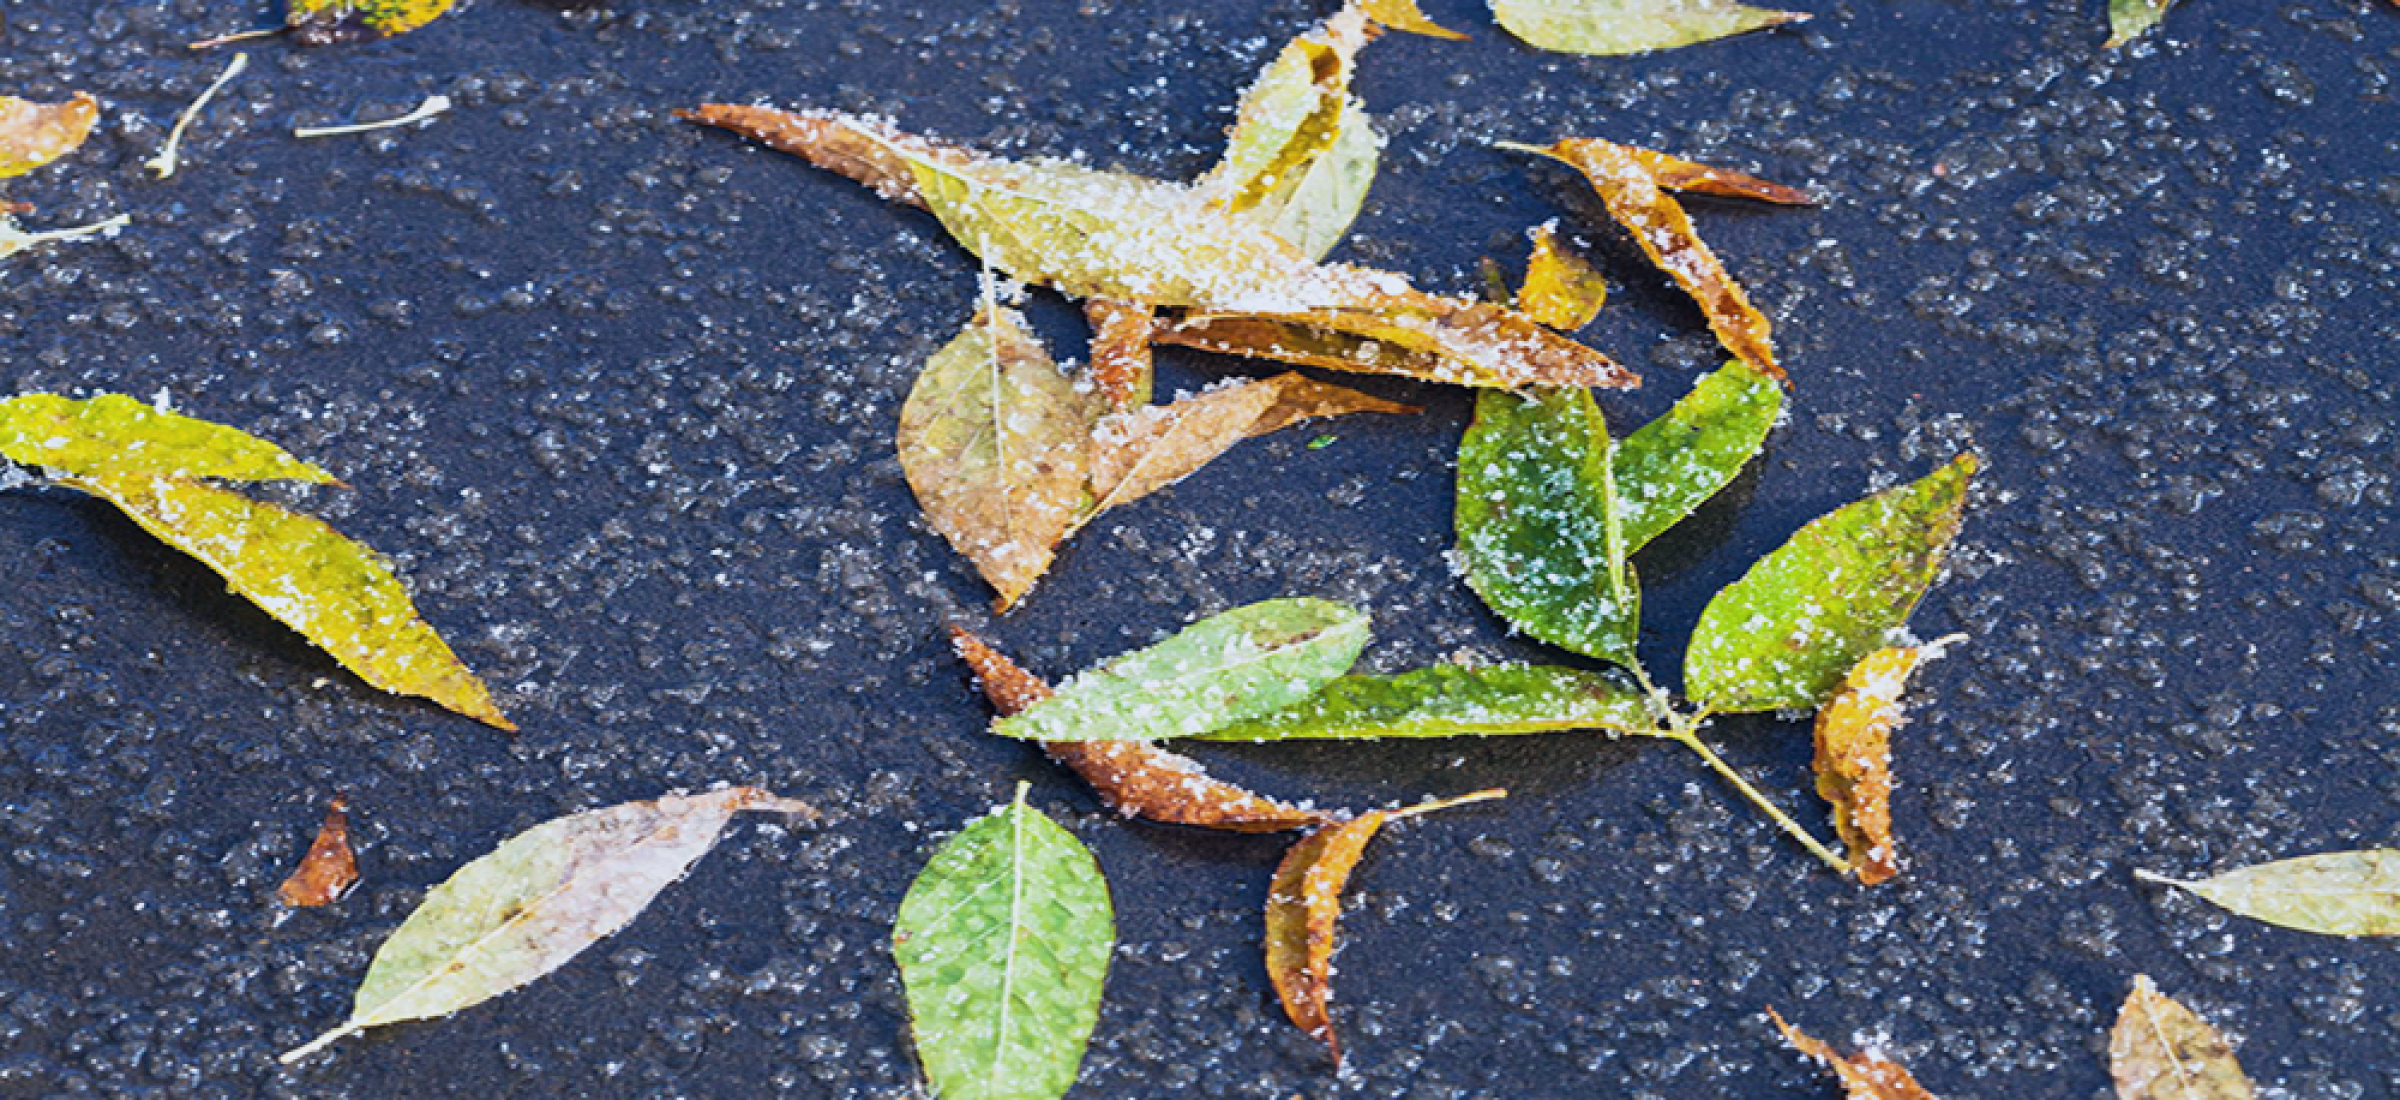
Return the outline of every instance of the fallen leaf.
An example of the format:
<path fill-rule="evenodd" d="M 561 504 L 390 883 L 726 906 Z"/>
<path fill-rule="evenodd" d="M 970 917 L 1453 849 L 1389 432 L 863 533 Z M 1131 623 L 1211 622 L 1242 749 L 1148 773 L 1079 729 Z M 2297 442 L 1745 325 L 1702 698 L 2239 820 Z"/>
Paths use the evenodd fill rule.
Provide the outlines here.
<path fill-rule="evenodd" d="M 1366 15 L 1356 7 L 1347 7 L 1284 47 L 1243 95 L 1223 159 L 1196 184 L 1203 195 L 1226 210 L 1251 215 L 1310 258 L 1320 260 L 1345 236 L 1376 174 L 1381 142 L 1350 90 L 1355 56 L 1373 36 Z"/>
<path fill-rule="evenodd" d="M 2189 1009 L 2159 991 L 2146 975 L 2138 975 L 2110 1036 L 2111 1071 L 2119 1100 L 2253 1100 L 2257 1090 L 2241 1068 L 2224 1036 Z"/>
<path fill-rule="evenodd" d="M 2114 49 L 2154 28 L 2162 19 L 2176 0 L 2110 0 L 2109 9 L 2112 36 L 2104 43 L 2104 48 Z"/>
<path fill-rule="evenodd" d="M 1668 530 L 1733 481 L 1762 448 L 1767 435 L 1781 415 L 1783 390 L 1770 376 L 1743 361 L 1737 360 L 1699 379 L 1690 392 L 1663 415 L 1619 441 L 1611 451 L 1620 527 L 1628 557 Z"/>
<path fill-rule="evenodd" d="M 71 100 L 55 104 L 42 104 L 12 96 L 0 96 L 0 180 L 23 175 L 63 157 L 85 143 L 99 116 L 99 102 L 88 94 L 77 92 Z"/>
<path fill-rule="evenodd" d="M 1835 825 L 1862 883 L 1873 886 L 1898 874 L 1900 868 L 1889 803 L 1893 785 L 1889 734 L 1903 722 L 1901 695 L 1913 670 L 1923 661 L 1940 656 L 1945 645 L 1964 637 L 1952 636 L 1926 646 L 1880 648 L 1860 660 L 1831 699 L 1817 712 L 1814 766 L 1818 793 L 1833 807 Z"/>
<path fill-rule="evenodd" d="M 1302 700 L 1348 670 L 1369 639 L 1367 615 L 1335 602 L 1296 597 L 1255 603 L 1203 619 L 1162 642 L 1070 678 L 1054 695 L 994 724 L 995 733 L 1035 741 L 1155 740 L 1196 735 L 1248 718 L 1270 713 Z"/>
<path fill-rule="evenodd" d="M 354 886 L 360 877 L 349 841 L 346 800 L 338 797 L 329 804 L 323 824 L 299 865 L 280 885 L 278 895 L 286 905 L 303 908 L 321 907 L 340 899 Z"/>
<path fill-rule="evenodd" d="M 1384 401 L 1347 388 L 1318 382 L 1294 372 L 1220 387 L 1162 406 L 1148 406 L 1103 419 L 1094 437 L 1090 489 L 1094 503 L 1085 517 L 1131 502 L 1187 477 L 1242 439 L 1264 435 L 1303 420 L 1366 412 L 1405 414 L 1419 411 L 1415 407 Z"/>
<path fill-rule="evenodd" d="M 1106 804 L 1127 817 L 1246 833 L 1270 832 L 1325 823 L 1331 819 L 1321 812 L 1288 805 L 1208 777 L 1197 762 L 1144 741 L 1060 741 L 1041 744 L 1047 754 L 1082 777 Z M 961 628 L 951 628 L 954 647 L 968 665 L 994 707 L 1005 718 L 1051 696 L 1051 687 Z"/>
<path fill-rule="evenodd" d="M 948 1100 L 1057 1100 L 1073 1085 L 1096 1020 L 1116 936 L 1109 890 L 1092 855 L 1074 836 L 1025 804 L 1025 785 L 1019 784 L 1014 803 L 971 824 L 943 845 L 907 890 L 894 925 L 893 945 L 910 1011 L 914 1044 L 932 1093 Z"/>
<path fill-rule="evenodd" d="M 445 1016 L 513 990 L 559 968 L 586 948 L 621 929 L 713 846 L 733 813 L 754 810 L 814 816 L 807 805 L 751 787 L 735 787 L 692 796 L 672 796 L 578 813 L 534 826 L 466 865 L 437 887 L 377 951 L 345 1023 L 280 1057 L 288 1065 L 344 1037 L 384 1024 Z"/>
<path fill-rule="evenodd" d="M 1621 55 L 1676 48 L 1808 19 L 1808 14 L 1759 8 L 1729 0 L 1490 0 L 1493 13 L 1500 25 L 1525 42 L 1540 49 L 1588 55 Z"/>
<path fill-rule="evenodd" d="M 293 456 L 278 446 L 233 428 L 177 414 L 122 395 L 106 394 L 84 400 L 34 393 L 0 401 L 0 455 L 20 464 L 70 475 L 112 474 L 234 481 L 289 481 L 341 485 L 332 475 Z"/>
<path fill-rule="evenodd" d="M 1416 0 L 1360 0 L 1360 6 L 1371 20 L 1378 25 L 1392 29 L 1424 36 L 1452 40 L 1466 40 L 1468 36 L 1438 25 L 1423 14 Z"/>
<path fill-rule="evenodd" d="M 421 28 L 449 10 L 457 0 L 288 0 L 287 24 L 296 43 L 313 46 L 360 41 L 404 34 Z"/>
<path fill-rule="evenodd" d="M 1602 200 L 1612 218 L 1621 223 L 1647 256 L 1694 297 L 1725 348 L 1780 380 L 1786 376 L 1776 360 L 1771 341 L 1771 325 L 1699 235 L 1681 205 L 1665 192 L 1629 148 L 1597 139 L 1567 138 L 1546 148 L 1507 146 L 1546 155 L 1580 170 Z"/>
<path fill-rule="evenodd" d="M 1456 499 L 1457 559 L 1467 584 L 1495 611 L 1521 632 L 1566 649 L 1631 667 L 1639 621 L 1639 592 L 1628 566 L 1618 517 L 1609 434 L 1589 390 L 1563 387 L 1527 397 L 1489 391 L 1479 394 L 1475 417 L 1460 445 Z"/>
<path fill-rule="evenodd" d="M 2350 936 L 2400 934 L 2400 849 L 2374 849 L 2316 854 L 2242 868 L 2191 882 L 2140 870 L 2134 874 L 2143 880 L 2180 887 L 2239 915 L 2296 930 Z"/>
<path fill-rule="evenodd" d="M 1833 1070 L 1842 1083 L 1848 1100 L 1934 1100 L 1932 1094 L 1920 1086 L 1904 1066 L 1870 1050 L 1855 1057 L 1844 1057 L 1828 1044 L 1806 1034 L 1784 1020 L 1772 1007 L 1768 1012 L 1790 1045 L 1804 1055 L 1815 1059 Z"/>
<path fill-rule="evenodd" d="M 1751 199 L 1784 205 L 1813 205 L 1816 200 L 1806 192 L 1732 170 L 1719 168 L 1640 147 L 1619 146 L 1649 173 L 1658 186 L 1668 190 L 1721 197 Z"/>
<path fill-rule="evenodd" d="M 1086 318 L 1093 330 L 1089 371 L 1093 389 L 1107 401 L 1109 408 L 1122 411 L 1148 405 L 1153 395 L 1153 357 L 1151 351 L 1156 310 L 1151 305 L 1096 298 L 1085 302 Z"/>
<path fill-rule="evenodd" d="M 1515 307 L 1546 326 L 1569 331 L 1590 324 L 1604 306 L 1608 288 L 1600 274 L 1578 255 L 1560 246 L 1553 225 L 1542 225 L 1530 231 L 1534 246 L 1522 288 L 1514 295 Z"/>
<path fill-rule="evenodd" d="M 1517 390 L 1554 386 L 1635 387 L 1639 378 L 1591 350 L 1562 337 L 1528 316 L 1501 305 L 1424 295 L 1412 291 L 1393 296 L 1379 305 L 1291 314 L 1185 312 L 1158 330 L 1158 342 L 1355 372 L 1396 374 L 1449 384 Z"/>
<path fill-rule="evenodd" d="M 1511 664 L 1474 667 L 1438 665 L 1394 676 L 1348 675 L 1334 681 L 1317 694 L 1286 709 L 1198 735 L 1212 741 L 1348 740 L 1540 733 L 1567 730 L 1602 730 L 1630 734 L 1648 734 L 1658 726 L 1648 702 L 1634 687 L 1609 674 L 1558 667 Z"/>
<path fill-rule="evenodd" d="M 1319 829 L 1298 840 L 1281 860 L 1271 884 L 1266 910 L 1265 956 L 1268 973 L 1289 1018 L 1307 1034 L 1325 1042 L 1338 1064 L 1342 1056 L 1331 1016 L 1333 957 L 1337 949 L 1342 894 L 1369 841 L 1388 823 L 1454 806 L 1506 797 L 1506 792 L 1495 788 L 1397 810 L 1373 810 L 1347 822 Z"/>
<path fill-rule="evenodd" d="M 7 211 L 0 211 L 0 260 L 46 243 L 80 239 L 109 234 L 130 224 L 130 217 L 118 215 L 99 223 L 61 229 L 29 232 L 19 227 Z"/>
<path fill-rule="evenodd" d="M 1865 654 L 1882 646 L 1889 632 L 1903 624 L 1934 579 L 1959 526 L 1968 488 L 1979 462 L 1971 455 L 1963 455 L 1917 482 L 1879 492 L 1814 520 L 1710 600 L 1690 641 L 1684 670 L 1689 696 L 1718 713 L 1819 707 Z"/>

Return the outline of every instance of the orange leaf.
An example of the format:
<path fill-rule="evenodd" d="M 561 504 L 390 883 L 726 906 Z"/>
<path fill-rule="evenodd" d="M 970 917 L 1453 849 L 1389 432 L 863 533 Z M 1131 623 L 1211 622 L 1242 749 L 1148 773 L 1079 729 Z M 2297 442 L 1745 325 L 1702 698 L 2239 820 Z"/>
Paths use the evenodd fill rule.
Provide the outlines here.
<path fill-rule="evenodd" d="M 1553 226 L 1544 224 L 1531 230 L 1534 246 L 1522 288 L 1515 296 L 1516 308 L 1543 324 L 1559 330 L 1572 330 L 1591 323 L 1606 302 L 1607 285 L 1598 272 L 1579 256 L 1560 247 Z"/>
<path fill-rule="evenodd" d="M 99 104 L 92 96 L 79 92 L 69 101 L 57 104 L 41 104 L 11 96 L 0 96 L 0 179 L 23 175 L 65 156 L 83 144 L 99 117 Z"/>
<path fill-rule="evenodd" d="M 920 207 L 924 206 L 911 165 L 889 143 L 859 128 L 843 116 L 828 112 L 796 112 L 763 107 L 707 103 L 695 109 L 673 111 L 677 117 L 735 132 L 779 151 L 797 155 L 815 165 L 870 187 L 886 200 Z"/>
<path fill-rule="evenodd" d="M 1904 1067 L 1876 1053 L 1868 1052 L 1853 1058 L 1844 1058 L 1829 1045 L 1802 1032 L 1769 1007 L 1768 1012 L 1791 1045 L 1803 1054 L 1818 1060 L 1833 1070 L 1844 1085 L 1848 1100 L 1934 1100 L 1933 1095 L 1922 1087 Z"/>
<path fill-rule="evenodd" d="M 1094 387 L 1117 410 L 1146 406 L 1152 398 L 1152 335 L 1156 310 L 1148 304 L 1097 298 L 1085 302 L 1085 314 L 1093 330 L 1089 373 Z"/>
<path fill-rule="evenodd" d="M 1718 168 L 1640 147 L 1620 146 L 1648 171 L 1660 187 L 1676 191 L 1736 198 L 1746 198 L 1786 205 L 1813 205 L 1816 200 L 1806 192 L 1728 169 Z"/>
<path fill-rule="evenodd" d="M 1389 822 L 1462 804 L 1506 797 L 1505 790 L 1492 789 L 1396 810 L 1373 810 L 1352 820 L 1313 831 L 1292 846 L 1276 870 L 1267 901 L 1265 947 L 1267 971 L 1289 1018 L 1307 1034 L 1325 1041 L 1338 1064 L 1342 1055 L 1331 1017 L 1332 979 L 1342 893 L 1368 842 Z"/>
<path fill-rule="evenodd" d="M 1162 406 L 1148 406 L 1106 419 L 1095 434 L 1090 491 L 1095 501 L 1087 516 L 1127 503 L 1171 485 L 1201 468 L 1241 439 L 1264 435 L 1301 420 L 1363 412 L 1402 414 L 1418 412 L 1417 408 L 1378 399 L 1348 388 L 1317 382 L 1295 372 L 1216 389 Z"/>
<path fill-rule="evenodd" d="M 1128 817 L 1244 833 L 1271 832 L 1326 823 L 1333 818 L 1319 811 L 1287 805 L 1208 777 L 1197 762 L 1145 741 L 1113 740 L 1084 742 L 1047 742 L 1042 745 L 1050 756 L 1085 779 L 1105 803 Z M 966 631 L 955 626 L 950 629 L 954 647 L 973 672 L 991 703 L 1003 716 L 1012 715 L 1049 696 L 1051 690 L 1046 683 Z"/>
<path fill-rule="evenodd" d="M 279 887 L 279 896 L 285 904 L 295 907 L 320 907 L 338 900 L 354 886 L 360 877 L 349 841 L 345 799 L 337 797 L 331 801 L 324 821 L 311 846 L 296 869 Z"/>
<path fill-rule="evenodd" d="M 1904 719 L 1900 696 L 1912 671 L 1925 660 L 1937 657 L 1956 636 L 1926 646 L 1886 648 L 1870 653 L 1851 670 L 1840 689 L 1819 711 L 1815 734 L 1815 767 L 1818 791 L 1834 808 L 1835 824 L 1863 884 L 1874 885 L 1897 875 L 1900 870 L 1891 819 L 1890 798 L 1892 786 L 1890 734 Z"/>
<path fill-rule="evenodd" d="M 1379 294 L 1351 307 L 1318 309 L 1292 314 L 1194 311 L 1159 329 L 1157 341 L 1341 370 L 1404 375 L 1452 384 L 1511 389 L 1556 386 L 1635 387 L 1640 378 L 1603 354 L 1555 334 L 1533 318 L 1501 305 L 1443 297 L 1404 288 Z"/>

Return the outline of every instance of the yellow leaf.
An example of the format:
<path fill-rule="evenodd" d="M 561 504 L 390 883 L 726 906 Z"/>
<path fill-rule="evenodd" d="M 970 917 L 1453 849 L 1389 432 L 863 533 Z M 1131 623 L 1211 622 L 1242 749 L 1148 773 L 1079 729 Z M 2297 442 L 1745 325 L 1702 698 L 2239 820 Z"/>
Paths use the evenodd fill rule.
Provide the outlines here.
<path fill-rule="evenodd" d="M 312 46 L 365 40 L 402 34 L 419 29 L 448 11 L 457 0 L 289 0 L 287 22 L 297 43 Z"/>
<path fill-rule="evenodd" d="M 1196 184 L 1210 200 L 1234 212 L 1251 214 L 1311 259 L 1322 259 L 1340 240 L 1357 214 L 1376 171 L 1381 146 L 1364 111 L 1350 93 L 1355 55 L 1373 37 L 1365 13 L 1350 6 L 1287 45 L 1243 95 L 1224 157 Z"/>
<path fill-rule="evenodd" d="M 1465 40 L 1468 36 L 1445 28 L 1435 23 L 1423 14 L 1416 0 L 1361 0 L 1360 6 L 1372 21 L 1384 27 L 1430 37 L 1452 40 Z"/>
<path fill-rule="evenodd" d="M 1731 0 L 1492 0 L 1493 14 L 1503 27 L 1536 48 L 1587 55 L 1622 55 L 1674 48 L 1808 19 L 1807 14 L 1759 8 Z"/>
<path fill-rule="evenodd" d="M 65 156 L 84 143 L 99 116 L 99 103 L 92 96 L 79 92 L 69 101 L 56 104 L 42 104 L 11 96 L 0 96 L 0 179 L 21 176 Z"/>
<path fill-rule="evenodd" d="M 1900 868 L 1892 826 L 1890 799 L 1893 783 L 1889 734 L 1903 722 L 1902 692 L 1911 673 L 1921 662 L 1942 655 L 1943 647 L 1964 637 L 1954 635 L 1927 646 L 1883 648 L 1866 655 L 1848 674 L 1842 686 L 1817 714 L 1814 768 L 1818 793 L 1833 806 L 1836 826 L 1862 883 L 1873 886 L 1896 875 Z"/>
<path fill-rule="evenodd" d="M 1522 289 L 1515 296 L 1516 307 L 1535 320 L 1558 330 L 1572 330 L 1591 323 L 1605 303 L 1608 288 L 1599 273 L 1578 255 L 1561 247 L 1552 225 L 1542 225 L 1531 231 L 1534 247 Z"/>
<path fill-rule="evenodd" d="M 2257 1090 L 2241 1068 L 2224 1036 L 2191 1010 L 2159 991 L 2146 975 L 2138 975 L 2110 1036 L 2111 1073 L 2120 1100 L 2253 1100 Z"/>

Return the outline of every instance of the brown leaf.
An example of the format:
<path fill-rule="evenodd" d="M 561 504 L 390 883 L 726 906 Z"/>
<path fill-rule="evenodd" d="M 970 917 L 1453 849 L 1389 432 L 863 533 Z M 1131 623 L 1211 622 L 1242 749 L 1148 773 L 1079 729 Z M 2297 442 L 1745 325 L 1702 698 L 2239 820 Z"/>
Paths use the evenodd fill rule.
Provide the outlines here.
<path fill-rule="evenodd" d="M 1085 315 L 1093 330 L 1089 371 L 1094 388 L 1117 410 L 1143 407 L 1150 402 L 1152 390 L 1152 334 L 1155 323 L 1155 309 L 1147 304 L 1097 298 L 1085 301 Z"/>
<path fill-rule="evenodd" d="M 1848 1100 L 1934 1100 L 1933 1095 L 1922 1087 L 1903 1066 L 1871 1051 L 1846 1059 L 1828 1044 L 1804 1033 L 1783 1019 L 1772 1007 L 1768 1012 L 1789 1043 L 1802 1054 L 1816 1059 L 1832 1069 L 1843 1084 Z"/>
<path fill-rule="evenodd" d="M 1404 288 L 1377 296 L 1358 308 L 1323 309 L 1291 314 L 1192 311 L 1158 330 L 1157 341 L 1355 372 L 1398 374 L 1451 384 L 1516 390 L 1558 386 L 1635 387 L 1640 378 L 1600 353 L 1550 331 L 1533 318 L 1501 305 L 1436 296 Z"/>
<path fill-rule="evenodd" d="M 0 96 L 0 180 L 23 175 L 61 158 L 83 144 L 99 117 L 99 103 L 92 96 L 79 92 L 69 101 L 57 104 L 41 104 L 11 96 Z"/>
<path fill-rule="evenodd" d="M 1351 389 L 1319 382 L 1293 372 L 1270 378 L 1243 382 L 1182 399 L 1166 406 L 1148 406 L 1106 419 L 1096 434 L 1091 477 L 1092 515 L 1171 485 L 1201 468 L 1241 439 L 1263 435 L 1302 420 L 1361 412 L 1401 414 L 1418 412 L 1417 408 L 1378 399 Z"/>
<path fill-rule="evenodd" d="M 1745 198 L 1787 205 L 1813 205 L 1816 200 L 1806 192 L 1728 169 L 1718 168 L 1640 147 L 1620 146 L 1649 172 L 1660 187 L 1675 191 L 1735 198 Z"/>
<path fill-rule="evenodd" d="M 1197 762 L 1144 741 L 1043 742 L 1046 753 L 1085 779 L 1105 803 L 1128 817 L 1244 833 L 1272 832 L 1327 823 L 1333 818 L 1322 812 L 1280 803 L 1206 776 Z M 1014 714 L 1049 696 L 1050 686 L 966 631 L 955 626 L 950 629 L 954 647 L 973 672 L 993 706 L 1003 717 Z"/>
<path fill-rule="evenodd" d="M 891 144 L 853 124 L 847 117 L 829 112 L 786 111 L 773 108 L 724 104 L 705 104 L 697 108 L 673 111 L 677 117 L 741 134 L 779 151 L 797 155 L 815 165 L 870 187 L 886 200 L 921 207 L 925 206 L 913 169 Z"/>
<path fill-rule="evenodd" d="M 2257 1090 L 2241 1068 L 2224 1036 L 2200 1017 L 2158 990 L 2146 975 L 2138 975 L 2110 1036 L 2111 1071 L 2119 1100 L 2253 1100 Z"/>
<path fill-rule="evenodd" d="M 1603 277 L 1578 255 L 1559 246 L 1554 227 L 1545 224 L 1532 230 L 1534 246 L 1522 288 L 1514 297 L 1516 308 L 1543 324 L 1559 330 L 1572 330 L 1590 323 L 1606 303 L 1607 287 Z"/>
<path fill-rule="evenodd" d="M 1343 891 L 1368 842 L 1389 822 L 1462 804 L 1506 797 L 1505 790 L 1492 789 L 1396 810 L 1374 810 L 1349 821 L 1315 830 L 1294 844 L 1276 868 L 1266 908 L 1265 956 L 1268 974 L 1291 1021 L 1309 1035 L 1325 1041 L 1338 1064 L 1342 1055 L 1331 1017 L 1331 982 Z"/>
<path fill-rule="evenodd" d="M 1923 647 L 1894 647 L 1873 651 L 1852 668 L 1838 692 L 1819 710 L 1815 730 L 1815 769 L 1819 794 L 1833 805 L 1836 826 L 1862 883 L 1873 886 L 1894 876 L 1900 871 L 1890 812 L 1892 786 L 1890 733 L 1905 721 L 1901 695 L 1912 672 L 1921 662 L 1940 656 L 1944 646 L 1961 638 L 1955 635 Z"/>
<path fill-rule="evenodd" d="M 1586 176 L 1614 219 L 1626 228 L 1650 259 L 1695 298 L 1726 349 L 1781 381 L 1787 378 L 1774 356 L 1770 324 L 1699 235 L 1681 205 L 1664 192 L 1640 158 L 1627 147 L 1597 139 L 1569 138 L 1537 151 L 1576 168 Z"/>
<path fill-rule="evenodd" d="M 320 907 L 341 899 L 356 883 L 360 877 L 349 841 L 345 799 L 336 796 L 329 805 L 325 819 L 311 846 L 296 869 L 279 887 L 279 896 L 285 904 L 295 907 Z"/>

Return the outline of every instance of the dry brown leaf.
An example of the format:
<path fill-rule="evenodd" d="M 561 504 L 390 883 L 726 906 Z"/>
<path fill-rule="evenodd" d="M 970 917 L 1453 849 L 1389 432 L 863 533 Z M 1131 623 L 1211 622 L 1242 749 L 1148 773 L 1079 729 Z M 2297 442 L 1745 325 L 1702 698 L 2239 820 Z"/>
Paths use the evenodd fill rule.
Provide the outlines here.
<path fill-rule="evenodd" d="M 1835 824 L 1862 883 L 1872 886 L 1897 875 L 1900 869 L 1890 810 L 1892 780 L 1890 733 L 1905 721 L 1901 695 L 1912 672 L 1924 661 L 1941 656 L 1943 647 L 1962 638 L 1953 636 L 1922 647 L 1891 647 L 1871 652 L 1852 668 L 1838 692 L 1820 709 L 1816 721 L 1814 766 L 1818 791 L 1833 807 Z"/>
<path fill-rule="evenodd" d="M 1846 1058 L 1828 1044 L 1806 1034 L 1787 1022 L 1771 1006 L 1767 1011 L 1790 1044 L 1801 1053 L 1819 1061 L 1833 1070 L 1844 1086 L 1848 1100 L 1935 1100 L 1932 1094 L 1923 1088 L 1904 1067 L 1872 1051 Z"/>
<path fill-rule="evenodd" d="M 1146 406 L 1152 397 L 1152 334 L 1155 323 L 1155 310 L 1147 304 L 1095 298 L 1084 304 L 1087 319 L 1093 330 L 1089 371 L 1093 387 L 1114 409 L 1123 410 Z"/>
<path fill-rule="evenodd" d="M 1343 891 L 1367 844 L 1385 824 L 1453 806 L 1506 797 L 1506 790 L 1492 789 L 1396 810 L 1378 810 L 1309 833 L 1290 848 L 1275 872 L 1266 908 L 1265 956 L 1268 974 L 1290 1019 L 1306 1033 L 1325 1042 L 1338 1064 L 1342 1055 L 1331 1017 L 1333 958 L 1338 946 L 1338 922 Z"/>
<path fill-rule="evenodd" d="M 1806 192 L 1728 169 L 1719 168 L 1639 147 L 1620 146 L 1648 171 L 1660 187 L 1670 190 L 1724 197 L 1752 199 L 1786 205 L 1814 205 L 1815 199 Z"/>
<path fill-rule="evenodd" d="M 83 144 L 99 117 L 99 103 L 92 96 L 79 92 L 69 101 L 56 104 L 42 104 L 11 96 L 0 96 L 0 180 L 23 175 L 63 157 Z"/>
<path fill-rule="evenodd" d="M 1631 388 L 1639 385 L 1639 378 L 1599 353 L 1556 335 L 1533 318 L 1501 305 L 1443 297 L 1404 289 L 1380 295 L 1370 306 L 1289 314 L 1192 311 L 1159 328 L 1156 341 L 1332 369 L 1411 376 L 1444 383 L 1511 389 L 1572 385 Z"/>
<path fill-rule="evenodd" d="M 356 883 L 360 877 L 349 841 L 345 799 L 336 796 L 330 803 L 323 824 L 296 870 L 279 887 L 278 895 L 286 905 L 307 908 L 320 907 L 341 899 Z"/>
<path fill-rule="evenodd" d="M 1604 306 L 1608 287 L 1600 274 L 1578 255 L 1560 246 L 1554 227 L 1546 224 L 1531 230 L 1534 246 L 1522 288 L 1514 297 L 1515 307 L 1543 324 L 1559 330 L 1572 330 L 1589 324 Z"/>
<path fill-rule="evenodd" d="M 1145 741 L 1116 740 L 1081 742 L 1045 742 L 1042 747 L 1055 760 L 1082 776 L 1106 804 L 1129 817 L 1245 833 L 1272 832 L 1327 823 L 1333 818 L 1321 812 L 1287 805 L 1208 777 L 1198 763 Z M 951 627 L 953 646 L 972 671 L 990 701 L 1003 717 L 1012 715 L 1049 696 L 1050 686 L 965 630 Z"/>
<path fill-rule="evenodd" d="M 867 186 L 888 201 L 924 207 L 914 170 L 897 150 L 839 116 L 743 105 L 707 104 L 673 112 L 677 117 L 741 134 L 779 151 L 802 157 L 817 166 Z"/>
<path fill-rule="evenodd" d="M 1095 436 L 1091 472 L 1092 514 L 1136 500 L 1189 476 L 1241 439 L 1263 435 L 1302 420 L 1364 412 L 1399 414 L 1418 412 L 1417 408 L 1378 399 L 1348 388 L 1318 382 L 1293 372 L 1215 389 L 1162 406 L 1148 406 L 1104 420 Z"/>
<path fill-rule="evenodd" d="M 2146 975 L 2138 975 L 2110 1036 L 2111 1071 L 2119 1100 L 2253 1100 L 2257 1091 L 2238 1063 L 2225 1036 L 2192 1011 L 2159 991 Z"/>

